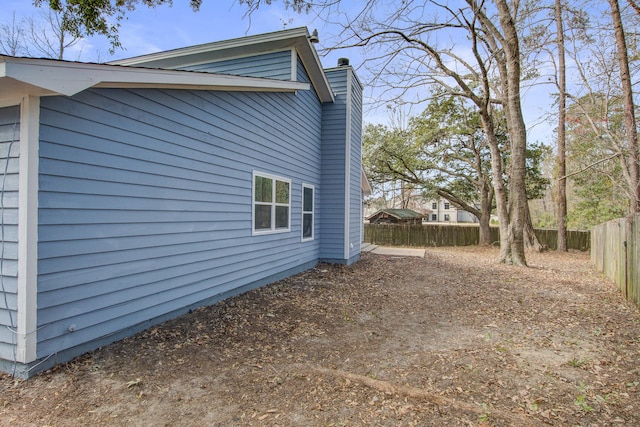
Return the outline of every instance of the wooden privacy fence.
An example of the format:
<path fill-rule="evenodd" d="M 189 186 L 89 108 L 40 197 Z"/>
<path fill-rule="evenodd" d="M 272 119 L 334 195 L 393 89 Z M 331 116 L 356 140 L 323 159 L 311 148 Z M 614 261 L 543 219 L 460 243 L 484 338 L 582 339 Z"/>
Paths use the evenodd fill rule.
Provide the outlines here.
<path fill-rule="evenodd" d="M 567 248 L 583 251 L 587 251 L 590 249 L 591 241 L 591 235 L 590 231 L 576 230 L 567 230 Z M 552 250 L 557 250 L 557 229 L 534 229 L 535 233 L 541 243 L 545 245 Z"/>
<path fill-rule="evenodd" d="M 378 245 L 419 247 L 436 246 L 462 246 L 477 245 L 479 241 L 479 231 L 478 226 L 468 225 L 437 225 L 433 224 L 415 225 L 387 224 L 364 224 L 364 237 L 366 242 Z M 584 251 L 589 250 L 590 244 L 590 233 L 586 231 L 569 231 L 567 238 L 569 249 L 576 249 Z M 536 234 L 541 243 L 552 249 L 557 249 L 557 230 L 551 230 L 535 229 Z M 491 242 L 499 242 L 499 231 L 498 227 L 491 227 Z"/>
<path fill-rule="evenodd" d="M 591 230 L 591 259 L 597 268 L 618 285 L 622 293 L 628 300 L 633 302 L 640 308 L 640 214 L 633 217 L 617 219 L 598 225 Z"/>

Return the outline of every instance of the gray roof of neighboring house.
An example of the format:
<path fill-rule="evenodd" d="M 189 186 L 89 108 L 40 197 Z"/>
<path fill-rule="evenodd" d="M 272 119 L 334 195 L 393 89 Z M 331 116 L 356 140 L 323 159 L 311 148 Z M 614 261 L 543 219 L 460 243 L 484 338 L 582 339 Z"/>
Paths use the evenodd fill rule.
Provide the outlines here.
<path fill-rule="evenodd" d="M 382 213 L 386 213 L 389 215 L 399 219 L 408 219 L 421 218 L 424 216 L 419 213 L 409 209 L 382 209 L 372 215 L 366 219 L 370 219 Z"/>

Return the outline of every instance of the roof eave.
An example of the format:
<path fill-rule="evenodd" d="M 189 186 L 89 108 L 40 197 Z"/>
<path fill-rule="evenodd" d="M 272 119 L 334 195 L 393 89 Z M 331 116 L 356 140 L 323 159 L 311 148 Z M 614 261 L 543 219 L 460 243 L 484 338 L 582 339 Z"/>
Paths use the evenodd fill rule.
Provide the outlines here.
<path fill-rule="evenodd" d="M 364 170 L 364 168 L 361 168 L 361 188 L 363 196 L 367 197 L 371 195 L 372 193 L 372 188 Z"/>
<path fill-rule="evenodd" d="M 302 62 L 305 66 L 309 75 L 309 77 L 322 103 L 328 102 L 333 103 L 335 100 L 334 95 L 316 50 L 309 40 L 309 36 L 307 35 L 297 43 L 296 48 Z"/>
<path fill-rule="evenodd" d="M 0 57 L 0 79 L 3 83 L 3 87 L 11 88 L 13 95 L 3 90 L 2 98 L 22 94 L 39 96 L 54 95 L 62 95 L 71 96 L 84 90 L 95 87 L 102 88 L 167 88 L 204 90 L 279 92 L 292 92 L 311 89 L 308 83 L 249 77 L 235 76 L 209 73 L 128 67 L 99 64 L 92 64 L 25 58 Z"/>

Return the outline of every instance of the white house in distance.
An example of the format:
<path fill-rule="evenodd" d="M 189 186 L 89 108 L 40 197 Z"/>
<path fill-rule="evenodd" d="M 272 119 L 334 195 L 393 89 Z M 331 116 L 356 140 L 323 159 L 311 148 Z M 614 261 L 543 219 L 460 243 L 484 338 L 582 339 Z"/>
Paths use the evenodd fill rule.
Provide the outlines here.
<path fill-rule="evenodd" d="M 424 216 L 423 222 L 428 223 L 476 223 L 479 221 L 475 216 L 468 212 L 457 208 L 446 199 L 433 199 L 425 202 L 421 210 Z"/>
<path fill-rule="evenodd" d="M 423 223 L 471 224 L 478 223 L 478 219 L 469 212 L 459 209 L 446 199 L 442 198 L 438 199 L 425 199 L 421 195 L 415 194 L 407 200 L 403 201 L 398 198 L 393 198 L 389 201 L 383 200 L 382 198 L 370 201 L 365 211 L 365 219 L 369 217 L 379 210 L 387 208 L 392 209 L 409 209 L 423 214 Z"/>

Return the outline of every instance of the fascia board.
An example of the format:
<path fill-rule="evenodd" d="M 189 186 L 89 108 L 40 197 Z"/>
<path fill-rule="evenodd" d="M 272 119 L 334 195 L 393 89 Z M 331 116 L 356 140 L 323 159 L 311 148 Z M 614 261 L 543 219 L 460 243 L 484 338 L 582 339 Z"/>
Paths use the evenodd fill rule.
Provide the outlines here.
<path fill-rule="evenodd" d="M 17 57 L 14 61 L 7 59 L 0 66 L 0 78 L 3 80 L 7 78 L 58 94 L 70 96 L 87 89 L 94 87 L 125 88 L 172 88 L 214 90 L 252 91 L 293 92 L 300 90 L 310 90 L 310 84 L 289 81 L 186 71 L 180 71 L 91 64 L 73 63 L 45 60 L 27 60 Z"/>
<path fill-rule="evenodd" d="M 304 37 L 304 39 L 300 39 L 296 45 L 297 52 L 306 68 L 310 78 L 322 103 L 323 102 L 334 102 L 335 100 L 334 95 L 316 50 L 309 41 L 308 37 Z"/>
<path fill-rule="evenodd" d="M 306 83 L 260 78 L 217 74 L 202 72 L 142 69 L 123 67 L 122 71 L 118 72 L 116 76 L 105 76 L 95 87 L 123 87 L 122 85 L 129 87 L 168 87 L 198 89 L 221 90 L 266 91 L 293 92 L 300 90 L 310 90 L 310 85 Z"/>

